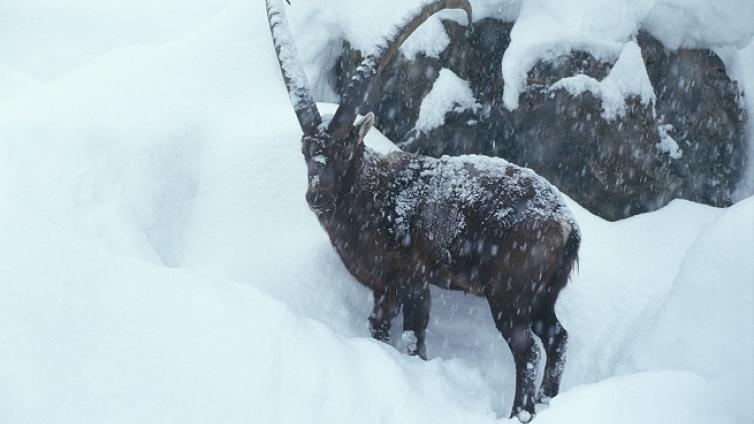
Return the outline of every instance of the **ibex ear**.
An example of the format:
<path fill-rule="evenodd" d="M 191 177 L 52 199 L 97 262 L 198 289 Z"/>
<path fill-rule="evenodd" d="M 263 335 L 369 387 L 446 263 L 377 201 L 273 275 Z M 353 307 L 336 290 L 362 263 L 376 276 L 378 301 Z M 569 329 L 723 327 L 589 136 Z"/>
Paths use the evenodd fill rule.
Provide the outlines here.
<path fill-rule="evenodd" d="M 372 127 L 374 122 L 374 114 L 370 111 L 363 119 L 359 124 L 359 132 L 358 130 L 359 139 L 362 140 L 366 135 Z"/>

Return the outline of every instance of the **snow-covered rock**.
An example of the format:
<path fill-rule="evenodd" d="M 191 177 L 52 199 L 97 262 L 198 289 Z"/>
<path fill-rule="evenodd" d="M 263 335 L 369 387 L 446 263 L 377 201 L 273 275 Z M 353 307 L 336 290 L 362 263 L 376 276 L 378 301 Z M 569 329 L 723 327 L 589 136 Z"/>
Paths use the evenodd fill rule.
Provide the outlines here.
<path fill-rule="evenodd" d="M 419 111 L 419 116 L 416 122 L 415 129 L 421 132 L 427 132 L 444 124 L 446 114 L 450 112 L 460 113 L 466 110 L 470 110 L 474 111 L 478 110 L 481 106 L 476 100 L 468 82 L 460 78 L 449 69 L 445 68 L 440 70 L 438 78 L 434 81 L 432 89 L 422 101 Z"/>
<path fill-rule="evenodd" d="M 582 74 L 564 78 L 551 85 L 550 90 L 564 89 L 572 95 L 577 96 L 587 91 L 602 100 L 602 117 L 609 121 L 625 114 L 626 99 L 633 97 L 638 98 L 641 104 L 645 106 L 653 104 L 656 99 L 655 93 L 645 67 L 640 48 L 636 42 L 632 41 L 625 44 L 617 59 L 606 77 L 601 81 Z"/>
<path fill-rule="evenodd" d="M 684 49 L 670 51 L 644 30 L 616 47 L 614 55 L 593 56 L 589 50 L 569 50 L 537 61 L 526 74 L 526 90 L 520 94 L 518 107 L 510 111 L 499 103 L 508 90 L 501 59 L 512 48 L 506 40 L 516 26 L 489 19 L 476 21 L 470 36 L 459 23 L 444 21 L 452 42 L 439 60 L 399 58 L 386 69 L 384 80 L 366 107 L 376 113 L 378 126 L 407 150 L 437 156 L 445 154 L 484 154 L 498 156 L 526 165 L 557 184 L 564 191 L 595 214 L 614 220 L 656 209 L 674 198 L 684 198 L 716 206 L 726 206 L 752 192 L 736 188 L 748 181 L 742 175 L 747 166 L 746 114 L 740 84 L 730 78 L 740 78 L 734 51 L 719 55 L 707 49 Z M 433 79 L 446 67 L 468 83 L 478 107 L 458 111 L 451 107 L 424 109 L 446 111 L 441 124 L 430 129 L 417 118 L 421 113 L 420 98 L 450 98 L 439 94 Z M 343 60 L 340 69 L 355 69 L 358 60 Z M 341 87 L 346 86 L 348 70 L 338 80 Z M 352 57 L 348 48 L 343 57 Z"/>

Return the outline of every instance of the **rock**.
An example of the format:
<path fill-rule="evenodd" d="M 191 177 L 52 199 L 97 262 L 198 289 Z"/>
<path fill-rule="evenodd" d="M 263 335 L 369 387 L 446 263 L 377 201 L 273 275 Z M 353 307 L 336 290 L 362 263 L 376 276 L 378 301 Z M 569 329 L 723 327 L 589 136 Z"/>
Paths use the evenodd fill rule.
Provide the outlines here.
<path fill-rule="evenodd" d="M 391 140 L 400 140 L 413 128 L 418 117 L 421 101 L 431 89 L 433 83 L 442 67 L 439 59 L 420 55 L 409 61 L 404 55 L 398 54 L 384 70 L 379 80 L 375 82 L 366 106 L 363 110 L 370 110 L 374 112 L 376 117 L 376 126 Z M 358 49 L 352 49 L 347 41 L 343 43 L 343 53 L 336 67 L 336 77 L 339 93 L 343 92 L 355 70 L 364 57 Z"/>
<path fill-rule="evenodd" d="M 742 174 L 746 160 L 745 128 L 746 112 L 741 106 L 740 90 L 735 82 L 730 79 L 721 60 L 714 52 L 704 49 L 681 49 L 669 54 L 658 41 L 645 33 L 640 33 L 639 40 L 649 76 L 658 98 L 656 107 L 658 124 L 672 124 L 672 136 L 683 149 L 684 155 L 679 161 L 663 158 L 673 173 L 685 180 L 674 196 L 718 206 L 726 206 L 731 203 L 730 194 Z"/>
<path fill-rule="evenodd" d="M 608 120 L 602 117 L 602 100 L 587 92 L 574 96 L 563 90 L 549 90 L 551 85 L 563 78 L 583 74 L 600 81 L 608 75 L 614 64 L 599 61 L 586 52 L 576 51 L 549 62 L 539 62 L 529 72 L 526 89 L 516 110 L 510 111 L 502 107 L 503 81 L 501 67 L 502 55 L 509 44 L 512 24 L 488 18 L 475 22 L 471 33 L 463 26 L 451 21 L 443 21 L 451 42 L 439 58 L 419 56 L 412 60 L 400 55 L 388 66 L 370 98 L 368 107 L 376 113 L 378 127 L 406 150 L 434 156 L 476 153 L 503 157 L 512 162 L 532 168 L 590 211 L 606 219 L 615 220 L 659 208 L 674 198 L 683 198 L 716 206 L 725 206 L 731 203 L 730 195 L 745 166 L 745 110 L 741 107 L 739 87 L 728 77 L 721 59 L 712 51 L 703 49 L 668 51 L 648 33 L 639 33 L 637 39 L 656 97 L 654 105 L 641 103 L 637 97 L 628 99 L 624 115 Z M 468 82 L 482 108 L 446 114 L 444 125 L 425 133 L 414 129 L 420 106 L 442 68 L 448 68 Z M 361 58 L 361 54 L 345 44 L 337 75 L 341 90 Z"/>

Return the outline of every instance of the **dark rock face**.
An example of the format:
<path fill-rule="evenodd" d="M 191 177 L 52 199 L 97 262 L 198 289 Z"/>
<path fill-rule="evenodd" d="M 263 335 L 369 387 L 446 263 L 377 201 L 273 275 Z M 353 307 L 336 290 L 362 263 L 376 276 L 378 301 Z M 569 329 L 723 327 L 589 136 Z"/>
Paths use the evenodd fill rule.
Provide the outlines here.
<path fill-rule="evenodd" d="M 380 79 L 375 82 L 365 110 L 372 110 L 377 118 L 377 127 L 390 139 L 396 141 L 402 139 L 404 135 L 412 129 L 418 117 L 422 99 L 429 93 L 432 87 L 432 83 L 437 77 L 442 66 L 439 59 L 423 56 L 419 56 L 413 60 L 408 60 L 403 54 L 398 54 L 383 72 Z M 338 90 L 342 93 L 363 57 L 360 51 L 352 48 L 346 41 L 343 46 L 343 54 L 340 61 L 336 67 Z"/>
<path fill-rule="evenodd" d="M 602 117 L 602 100 L 587 92 L 576 97 L 563 90 L 550 90 L 549 86 L 562 78 L 583 74 L 601 81 L 610 71 L 612 64 L 598 61 L 587 53 L 577 51 L 548 63 L 540 62 L 529 72 L 526 90 L 521 95 L 518 109 L 510 111 L 502 107 L 503 80 L 501 66 L 502 56 L 509 43 L 512 24 L 490 19 L 474 22 L 473 32 L 452 21 L 443 22 L 452 42 L 438 58 L 418 57 L 410 61 L 401 55 L 389 65 L 369 100 L 369 107 L 377 115 L 377 127 L 406 150 L 434 156 L 478 153 L 500 157 L 535 170 L 593 213 L 612 221 L 656 209 L 675 198 L 683 198 L 716 206 L 730 205 L 730 195 L 745 166 L 745 112 L 741 106 L 739 87 L 727 76 L 722 60 L 709 50 L 680 50 L 669 53 L 655 38 L 641 32 L 637 40 L 657 98 L 654 106 L 641 104 L 638 98 L 628 99 L 625 114 L 609 121 Z M 426 133 L 414 130 L 422 99 L 428 93 L 442 68 L 447 68 L 468 82 L 481 109 L 446 113 L 445 124 Z M 341 89 L 362 56 L 346 44 L 338 72 Z M 673 155 L 659 147 L 665 133 L 678 144 L 680 151 Z"/>
<path fill-rule="evenodd" d="M 673 136 L 684 150 L 684 158 L 667 165 L 673 173 L 686 181 L 677 196 L 719 206 L 731 204 L 729 197 L 734 184 L 741 176 L 746 161 L 745 134 L 746 112 L 741 106 L 739 87 L 727 75 L 724 64 L 716 54 L 708 50 L 694 50 L 684 49 L 668 54 L 657 40 L 646 34 L 640 34 L 639 40 L 649 76 L 657 95 L 657 122 L 673 125 Z"/>

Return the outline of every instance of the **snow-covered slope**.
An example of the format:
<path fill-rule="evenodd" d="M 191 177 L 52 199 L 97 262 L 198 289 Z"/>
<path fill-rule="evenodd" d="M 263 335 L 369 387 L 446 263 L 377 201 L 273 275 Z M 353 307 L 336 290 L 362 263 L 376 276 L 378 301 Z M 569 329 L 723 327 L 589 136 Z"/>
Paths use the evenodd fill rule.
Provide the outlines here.
<path fill-rule="evenodd" d="M 693 370 L 710 381 L 718 393 L 722 393 L 742 422 L 753 419 L 752 390 L 744 388 L 754 386 L 754 322 L 751 318 L 754 308 L 754 219 L 754 198 L 749 198 L 732 207 L 709 225 L 705 227 L 688 250 L 674 280 L 672 288 L 661 304 L 653 305 L 643 336 L 632 346 L 640 368 L 673 368 Z M 704 346 L 716 346 L 711 349 Z"/>
<path fill-rule="evenodd" d="M 164 0 L 145 1 L 125 0 L 68 0 L 64 1 L 48 0 L 9 0 L 0 3 L 0 65 L 17 68 L 39 80 L 48 81 L 57 78 L 113 49 L 130 45 L 149 45 L 169 41 L 207 21 L 231 0 L 208 0 L 198 1 Z"/>
<path fill-rule="evenodd" d="M 251 285 L 203 278 L 194 273 L 157 266 L 109 252 L 48 221 L 4 201 L 0 207 L 0 240 L 3 322 L 0 329 L 2 351 L 0 417 L 4 423 L 36 422 L 40 423 L 175 422 L 317 422 L 326 423 L 423 421 L 452 423 L 469 419 L 479 422 L 493 422 L 494 415 L 489 407 L 491 392 L 484 389 L 479 372 L 454 361 L 427 363 L 405 357 L 390 347 L 365 338 L 346 337 L 315 320 L 307 320 L 293 313 L 285 304 L 266 295 Z"/>
<path fill-rule="evenodd" d="M 295 423 L 412 422 L 416 423 L 505 422 L 513 391 L 513 363 L 483 300 L 435 289 L 426 363 L 402 354 L 399 339 L 391 347 L 369 339 L 366 322 L 372 297 L 343 268 L 303 200 L 307 177 L 298 146 L 300 133 L 277 68 L 261 2 L 233 2 L 205 24 L 168 43 L 117 49 L 61 78 L 0 103 L 0 401 L 0 422 L 272 422 Z M 657 212 L 610 224 L 570 202 L 584 233 L 580 270 L 563 294 L 557 310 L 572 335 L 562 395 L 536 418 L 542 422 L 750 422 L 754 415 L 745 399 L 754 397 L 750 383 L 752 347 L 739 339 L 752 324 L 751 240 L 754 204 L 751 199 L 725 211 L 678 200 Z M 386 141 L 375 132 L 367 142 L 385 147 Z M 690 308 L 710 310 L 705 314 L 684 315 Z M 724 311 L 708 306 L 726 304 Z"/>

